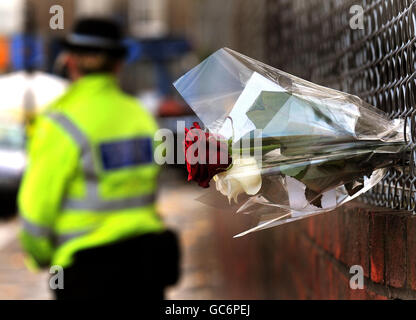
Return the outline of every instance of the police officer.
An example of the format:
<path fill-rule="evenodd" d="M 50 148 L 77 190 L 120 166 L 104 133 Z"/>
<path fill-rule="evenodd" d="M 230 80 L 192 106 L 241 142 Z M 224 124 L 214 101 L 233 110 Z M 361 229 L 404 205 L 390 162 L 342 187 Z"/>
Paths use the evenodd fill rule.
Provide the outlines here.
<path fill-rule="evenodd" d="M 178 274 L 177 263 L 179 254 L 174 234 L 166 230 L 155 209 L 155 195 L 159 168 L 153 161 L 153 136 L 157 128 L 155 120 L 135 99 L 121 92 L 115 78 L 125 52 L 120 29 L 117 24 L 107 20 L 91 18 L 80 20 L 66 40 L 68 55 L 68 72 L 74 82 L 67 92 L 49 107 L 47 112 L 37 119 L 34 133 L 29 146 L 29 163 L 19 193 L 19 209 L 23 225 L 21 241 L 30 265 L 38 267 L 56 265 L 63 268 L 63 289 L 54 289 L 57 299 L 76 298 L 122 298 L 126 297 L 163 298 L 163 288 L 177 280 Z"/>

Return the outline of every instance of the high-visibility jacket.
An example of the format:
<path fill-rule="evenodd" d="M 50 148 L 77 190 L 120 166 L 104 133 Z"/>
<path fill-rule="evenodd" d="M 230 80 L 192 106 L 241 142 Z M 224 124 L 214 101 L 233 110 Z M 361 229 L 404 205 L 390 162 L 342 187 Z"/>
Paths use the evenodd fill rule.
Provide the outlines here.
<path fill-rule="evenodd" d="M 153 160 L 153 135 L 158 128 L 152 116 L 132 98 L 122 93 L 111 75 L 105 74 L 95 74 L 83 77 L 72 85 L 65 94 L 50 106 L 47 111 L 37 119 L 34 134 L 29 144 L 29 161 L 18 196 L 19 210 L 23 224 L 20 238 L 24 249 L 29 254 L 30 260 L 38 265 L 59 265 L 67 268 L 72 262 L 74 253 L 80 250 L 102 245 L 145 233 L 163 231 L 163 224 L 155 209 L 155 194 L 159 169 Z"/>

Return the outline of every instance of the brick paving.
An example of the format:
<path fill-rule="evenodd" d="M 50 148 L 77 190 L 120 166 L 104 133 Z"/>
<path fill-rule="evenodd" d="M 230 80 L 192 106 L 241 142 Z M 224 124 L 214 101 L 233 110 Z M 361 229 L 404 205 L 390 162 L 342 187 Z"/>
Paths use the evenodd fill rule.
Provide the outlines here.
<path fill-rule="evenodd" d="M 205 206 L 194 200 L 201 194 L 201 190 L 193 185 L 185 184 L 180 181 L 185 181 L 177 171 L 168 171 L 163 178 L 164 182 L 164 187 L 161 191 L 159 199 L 159 210 L 168 225 L 179 233 L 182 250 L 182 276 L 178 284 L 167 291 L 167 297 L 171 299 L 211 299 L 220 298 L 221 294 L 221 277 L 215 251 L 215 234 L 213 228 L 213 220 L 210 212 Z"/>

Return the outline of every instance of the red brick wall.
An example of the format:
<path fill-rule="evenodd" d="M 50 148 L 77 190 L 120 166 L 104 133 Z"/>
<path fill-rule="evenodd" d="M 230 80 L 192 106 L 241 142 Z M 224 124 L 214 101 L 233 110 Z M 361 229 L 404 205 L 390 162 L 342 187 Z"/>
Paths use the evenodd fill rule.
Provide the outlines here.
<path fill-rule="evenodd" d="M 231 236 L 243 230 L 249 223 L 249 217 L 225 213 L 215 214 L 217 230 L 217 251 L 223 267 L 228 290 L 225 297 L 232 298 L 289 299 L 379 299 L 396 298 L 403 299 L 416 298 L 416 218 L 407 212 L 403 212 L 371 208 L 355 201 L 336 211 L 233 240 Z M 349 282 L 352 275 L 349 271 L 352 265 L 362 265 L 365 274 L 364 289 L 350 290 Z"/>

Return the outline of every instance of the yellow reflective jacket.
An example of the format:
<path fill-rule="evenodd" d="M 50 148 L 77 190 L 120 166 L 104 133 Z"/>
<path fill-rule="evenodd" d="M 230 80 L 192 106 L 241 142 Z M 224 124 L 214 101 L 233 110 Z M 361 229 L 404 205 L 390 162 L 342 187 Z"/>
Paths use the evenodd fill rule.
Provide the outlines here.
<path fill-rule="evenodd" d="M 80 250 L 101 245 L 144 233 L 163 231 L 163 224 L 156 213 L 154 201 L 159 168 L 153 161 L 153 137 L 157 127 L 153 117 L 132 98 L 122 93 L 111 75 L 105 74 L 95 74 L 82 77 L 37 120 L 34 134 L 29 144 L 29 162 L 18 196 L 19 209 L 23 225 L 23 229 L 20 235 L 23 248 L 38 265 L 60 265 L 65 268 L 71 264 L 74 253 Z"/>

